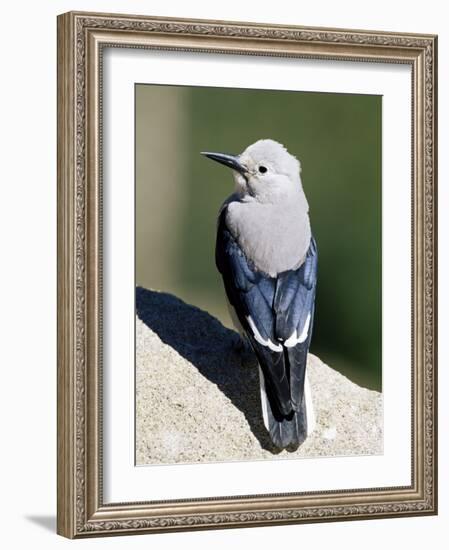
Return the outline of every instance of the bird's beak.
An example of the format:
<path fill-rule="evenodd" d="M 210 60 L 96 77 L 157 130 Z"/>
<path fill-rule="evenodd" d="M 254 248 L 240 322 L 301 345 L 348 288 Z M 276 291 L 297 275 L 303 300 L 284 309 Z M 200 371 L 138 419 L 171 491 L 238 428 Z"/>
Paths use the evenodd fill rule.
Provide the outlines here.
<path fill-rule="evenodd" d="M 226 166 L 227 166 L 245 176 L 247 169 L 240 162 L 238 156 L 229 154 L 210 152 L 201 152 L 201 154 L 205 156 Z"/>

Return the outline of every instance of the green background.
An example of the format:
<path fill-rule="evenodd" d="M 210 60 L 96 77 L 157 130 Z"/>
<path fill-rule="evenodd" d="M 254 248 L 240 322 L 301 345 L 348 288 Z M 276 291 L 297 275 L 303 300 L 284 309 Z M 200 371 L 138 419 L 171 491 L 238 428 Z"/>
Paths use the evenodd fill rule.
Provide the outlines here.
<path fill-rule="evenodd" d="M 319 266 L 315 321 L 311 350 L 325 362 L 359 384 L 381 390 L 381 96 L 364 95 L 143 85 L 136 86 L 136 284 L 169 292 L 210 312 L 228 326 L 232 326 L 226 307 L 222 283 L 214 263 L 216 216 L 221 203 L 234 190 L 230 170 L 201 156 L 200 150 L 238 153 L 260 138 L 272 138 L 282 143 L 301 161 L 303 186 L 309 202 L 312 229 L 318 245 Z"/>

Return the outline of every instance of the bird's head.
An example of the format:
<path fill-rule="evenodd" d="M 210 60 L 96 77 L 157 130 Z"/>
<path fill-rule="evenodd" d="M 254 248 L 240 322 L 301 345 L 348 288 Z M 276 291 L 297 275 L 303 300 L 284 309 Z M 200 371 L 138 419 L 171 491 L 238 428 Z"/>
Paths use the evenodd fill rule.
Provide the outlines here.
<path fill-rule="evenodd" d="M 250 196 L 261 202 L 276 202 L 284 198 L 289 198 L 294 194 L 302 191 L 300 175 L 300 163 L 282 144 L 270 139 L 262 139 L 249 146 L 240 155 L 233 155 L 221 153 L 206 152 L 201 153 L 207 157 L 231 168 L 235 182 L 237 192 L 241 197 Z"/>

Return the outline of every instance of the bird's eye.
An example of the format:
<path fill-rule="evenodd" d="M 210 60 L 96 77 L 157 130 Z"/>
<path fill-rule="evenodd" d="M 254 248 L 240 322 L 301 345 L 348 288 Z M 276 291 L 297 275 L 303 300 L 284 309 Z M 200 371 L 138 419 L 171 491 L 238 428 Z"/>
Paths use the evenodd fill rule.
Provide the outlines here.
<path fill-rule="evenodd" d="M 265 166 L 261 165 L 260 167 L 259 165 L 258 171 L 263 174 L 267 172 L 267 168 Z"/>

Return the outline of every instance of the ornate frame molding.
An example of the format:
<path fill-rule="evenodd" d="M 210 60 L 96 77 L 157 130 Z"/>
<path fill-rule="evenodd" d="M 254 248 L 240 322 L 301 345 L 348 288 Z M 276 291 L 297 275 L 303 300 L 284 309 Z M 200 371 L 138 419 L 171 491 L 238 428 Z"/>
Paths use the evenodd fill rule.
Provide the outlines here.
<path fill-rule="evenodd" d="M 58 17 L 58 520 L 58 533 L 71 538 L 98 535 L 263 525 L 432 514 L 437 513 L 436 364 L 437 283 L 436 96 L 436 71 L 437 40 L 435 36 L 207 21 L 71 12 Z M 413 481 L 410 487 L 242 497 L 218 497 L 212 499 L 138 503 L 104 504 L 102 499 L 101 386 L 102 363 L 101 326 L 102 265 L 101 258 L 101 124 L 102 48 L 106 46 L 149 48 L 258 55 L 302 57 L 409 64 L 412 68 L 413 106 L 413 205 L 413 266 L 413 319 L 412 457 Z"/>

